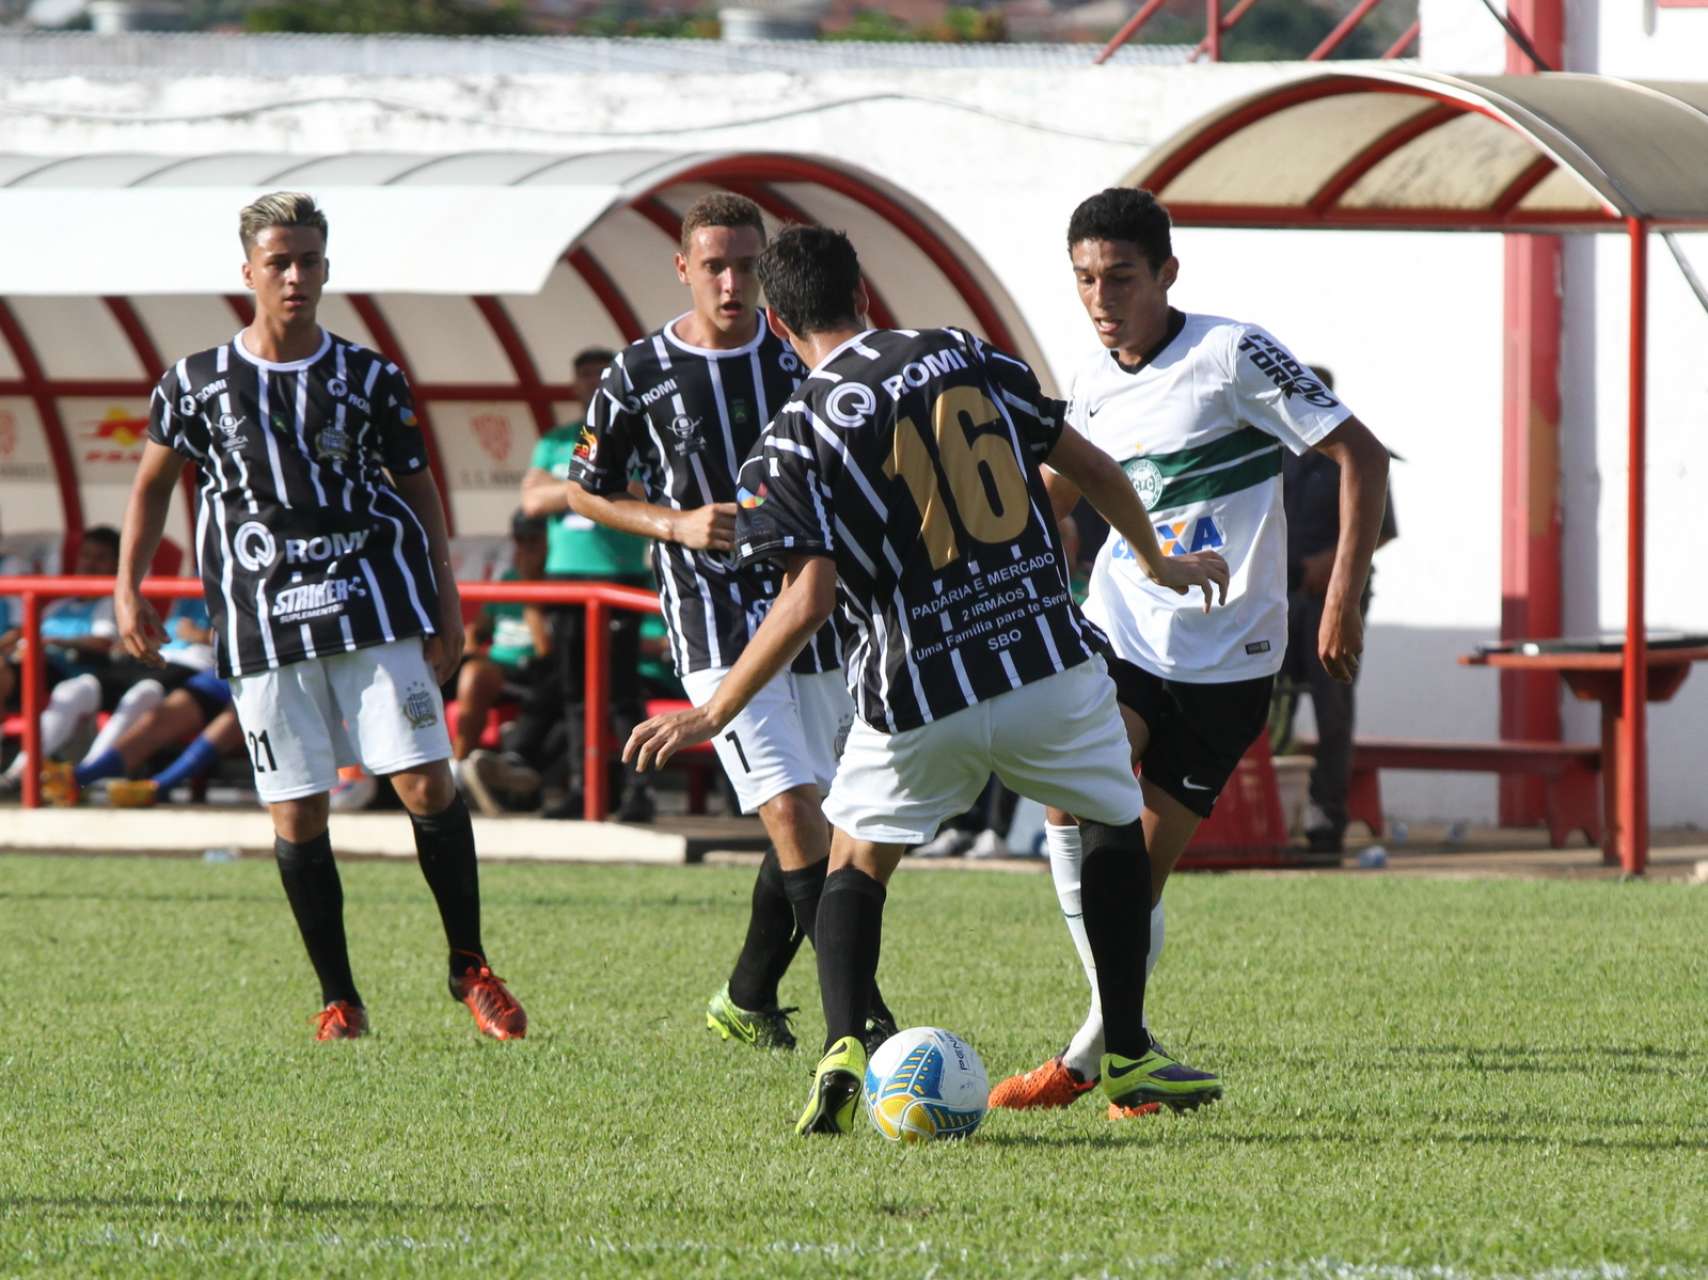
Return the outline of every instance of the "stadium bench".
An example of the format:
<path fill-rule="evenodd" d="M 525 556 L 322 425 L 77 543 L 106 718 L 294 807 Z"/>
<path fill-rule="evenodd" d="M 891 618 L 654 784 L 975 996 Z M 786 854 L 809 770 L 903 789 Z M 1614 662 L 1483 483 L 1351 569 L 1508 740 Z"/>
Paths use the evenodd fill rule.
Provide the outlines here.
<path fill-rule="evenodd" d="M 1393 739 L 1359 739 L 1354 746 L 1348 801 L 1349 817 L 1365 823 L 1375 837 L 1384 834 L 1379 776 L 1382 769 L 1488 773 L 1536 776 L 1545 779 L 1545 813 L 1552 848 L 1563 848 L 1571 831 L 1581 831 L 1592 847 L 1600 847 L 1602 840 L 1601 790 L 1598 778 L 1601 765 L 1600 746 L 1540 741 L 1509 741 L 1476 743 Z M 1316 741 L 1298 739 L 1293 748 L 1301 754 L 1315 755 Z"/>

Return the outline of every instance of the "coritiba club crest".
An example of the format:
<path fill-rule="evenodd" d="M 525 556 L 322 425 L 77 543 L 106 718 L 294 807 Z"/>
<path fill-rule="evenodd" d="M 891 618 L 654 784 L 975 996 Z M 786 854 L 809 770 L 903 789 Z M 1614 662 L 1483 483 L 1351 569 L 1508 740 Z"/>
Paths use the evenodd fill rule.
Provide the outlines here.
<path fill-rule="evenodd" d="M 1154 508 L 1163 491 L 1164 481 L 1160 470 L 1155 463 L 1146 458 L 1135 458 L 1127 461 L 1123 466 L 1141 502 L 1149 509 Z"/>

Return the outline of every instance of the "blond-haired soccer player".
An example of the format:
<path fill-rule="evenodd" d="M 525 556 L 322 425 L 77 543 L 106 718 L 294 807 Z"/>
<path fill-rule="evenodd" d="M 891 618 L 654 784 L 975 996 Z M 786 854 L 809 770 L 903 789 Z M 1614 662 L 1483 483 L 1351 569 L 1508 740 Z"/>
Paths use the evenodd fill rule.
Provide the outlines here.
<path fill-rule="evenodd" d="M 180 359 L 163 373 L 151 402 L 149 438 L 125 517 L 115 604 L 120 636 L 131 655 L 156 662 L 164 635 L 158 613 L 137 589 L 160 538 L 174 488 L 186 460 L 197 463 L 201 479 L 196 547 L 221 675 L 229 680 L 260 796 L 273 815 L 276 857 L 284 887 L 322 989 L 316 1039 L 349 1039 L 367 1033 L 368 1015 L 351 973 L 343 922 L 341 886 L 328 835 L 329 794 L 341 765 L 359 763 L 375 775 L 387 775 L 411 816 L 421 868 L 437 901 L 449 945 L 449 993 L 470 1008 L 481 1032 L 499 1039 L 521 1038 L 528 1024 L 523 1009 L 488 965 L 482 942 L 475 844 L 469 813 L 452 780 L 440 683 L 457 669 L 463 633 L 458 592 L 449 567 L 445 519 L 405 377 L 387 358 L 321 329 L 316 312 L 329 273 L 326 218 L 310 195 L 282 192 L 263 197 L 241 211 L 242 277 L 255 298 L 254 320 L 227 343 Z"/>

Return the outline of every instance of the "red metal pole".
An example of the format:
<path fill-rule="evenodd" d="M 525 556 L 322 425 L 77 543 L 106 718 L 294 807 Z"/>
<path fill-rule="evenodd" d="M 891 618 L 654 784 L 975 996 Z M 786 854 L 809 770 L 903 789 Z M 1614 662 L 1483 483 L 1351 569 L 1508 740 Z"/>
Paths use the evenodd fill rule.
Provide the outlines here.
<path fill-rule="evenodd" d="M 586 639 L 585 668 L 585 717 L 583 763 L 584 815 L 588 821 L 603 821 L 607 814 L 606 771 L 608 717 L 608 649 L 609 629 L 607 607 L 604 601 L 595 599 L 587 601 L 584 631 Z"/>
<path fill-rule="evenodd" d="M 1563 242 L 1558 236 L 1508 235 L 1504 241 L 1504 338 L 1500 637 L 1507 639 L 1558 637 L 1563 629 L 1563 561 L 1560 492 L 1561 363 Z M 1503 672 L 1499 684 L 1499 723 L 1502 739 L 1559 741 L 1563 735 L 1559 676 L 1544 672 Z M 1531 34 L 1539 52 L 1550 65 L 1560 65 L 1564 47 L 1563 0 L 1509 0 L 1508 14 Z M 1545 819 L 1546 793 L 1542 779 L 1503 776 L 1498 785 L 1500 823 L 1510 826 L 1534 825 Z M 1507 42 L 1507 73 L 1533 74 L 1536 68 L 1515 44 Z"/>
<path fill-rule="evenodd" d="M 1361 0 L 1354 8 L 1324 39 L 1313 51 L 1306 56 L 1306 61 L 1315 61 L 1324 60 L 1330 56 L 1370 12 L 1379 4 L 1382 0 Z"/>
<path fill-rule="evenodd" d="M 1240 0 L 1221 20 L 1218 31 L 1223 34 L 1232 29 L 1255 4 L 1258 0 Z M 1188 63 L 1196 62 L 1198 58 L 1208 51 L 1211 37 L 1207 34 L 1194 49 L 1187 59 Z"/>
<path fill-rule="evenodd" d="M 1381 55 L 1381 59 L 1386 60 L 1396 59 L 1404 55 L 1409 48 L 1417 41 L 1421 31 L 1421 19 L 1414 21 L 1398 39 Z"/>
<path fill-rule="evenodd" d="M 1147 0 L 1132 18 L 1120 28 L 1094 59 L 1094 65 L 1101 65 L 1132 38 L 1165 4 L 1167 0 Z"/>
<path fill-rule="evenodd" d="M 39 598 L 35 592 L 25 591 L 21 597 L 23 638 L 26 647 L 21 668 L 22 689 L 21 706 L 24 720 L 23 731 L 23 749 L 27 755 L 27 765 L 23 776 L 22 803 L 25 808 L 38 808 L 41 802 L 40 786 L 41 740 L 40 717 L 43 709 L 45 664 L 41 643 Z"/>
<path fill-rule="evenodd" d="M 1630 242 L 1630 312 L 1628 422 L 1628 559 L 1626 593 L 1626 634 L 1622 674 L 1623 712 L 1620 730 L 1620 856 L 1625 873 L 1637 876 L 1645 872 L 1649 840 L 1646 718 L 1648 671 L 1646 656 L 1645 563 L 1647 272 L 1648 226 L 1641 218 L 1627 219 Z"/>
<path fill-rule="evenodd" d="M 1221 0 L 1206 0 L 1206 34 L 1204 38 L 1207 45 L 1207 51 L 1210 61 L 1218 63 L 1221 59 L 1221 38 L 1223 29 L 1221 13 Z"/>

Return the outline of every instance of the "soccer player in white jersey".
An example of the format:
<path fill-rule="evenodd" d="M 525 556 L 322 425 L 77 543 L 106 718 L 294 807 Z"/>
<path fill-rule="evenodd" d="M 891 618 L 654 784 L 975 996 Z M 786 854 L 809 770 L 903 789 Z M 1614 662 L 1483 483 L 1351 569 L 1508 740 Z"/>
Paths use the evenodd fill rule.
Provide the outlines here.
<path fill-rule="evenodd" d="M 1178 274 L 1167 211 L 1146 191 L 1110 188 L 1082 202 L 1069 220 L 1068 249 L 1079 294 L 1104 350 L 1086 362 L 1073 384 L 1067 423 L 1121 465 L 1148 509 L 1165 553 L 1176 556 L 1214 550 L 1225 556 L 1231 574 L 1227 606 L 1207 614 L 1186 607 L 1146 578 L 1129 541 L 1112 532 L 1096 558 L 1085 614 L 1107 634 L 1134 764 L 1141 766 L 1153 895 L 1146 977 L 1161 953 L 1165 933 L 1161 897 L 1167 877 L 1242 757 L 1266 724 L 1273 682 L 1283 660 L 1289 626 L 1280 451 L 1320 450 L 1340 464 L 1341 531 L 1317 644 L 1323 664 L 1338 680 L 1353 677 L 1364 645 L 1359 603 L 1382 522 L 1388 454 L 1373 434 L 1272 336 L 1258 325 L 1175 310 L 1167 298 Z M 1098 992 L 1109 980 L 1096 969 L 1083 922 L 1081 828 L 1069 811 L 1048 810 L 1045 838 L 1061 908 L 1091 985 L 1091 1010 L 1065 1050 L 1037 1068 L 997 1084 L 991 1105 L 1018 1108 L 1066 1106 L 1095 1085 L 1105 1032 Z M 1047 475 L 1053 506 L 1065 513 L 1080 496 L 1071 477 Z"/>
<path fill-rule="evenodd" d="M 310 196 L 282 191 L 256 200 L 239 215 L 243 279 L 255 296 L 254 320 L 227 343 L 180 359 L 163 373 L 151 401 L 149 437 L 124 519 L 115 604 L 120 640 L 134 657 L 157 664 L 164 635 L 159 615 L 137 589 L 158 544 L 178 478 L 188 460 L 200 467 L 197 550 L 220 676 L 227 678 L 249 750 L 258 793 L 271 812 L 280 877 L 321 987 L 317 1040 L 355 1039 L 369 1031 L 369 1017 L 352 975 L 344 928 L 342 889 L 328 834 L 329 794 L 341 765 L 358 764 L 390 779 L 411 818 L 420 866 L 437 903 L 449 946 L 449 994 L 469 1007 L 480 1031 L 497 1039 L 522 1038 L 528 1025 L 523 1009 L 487 964 L 481 940 L 477 861 L 471 818 L 452 780 L 440 684 L 458 668 L 463 636 L 460 601 L 449 563 L 444 514 L 405 377 L 387 358 L 323 330 L 315 316 L 328 273 L 327 220 Z"/>
<path fill-rule="evenodd" d="M 927 840 L 983 790 L 992 771 L 1019 793 L 1079 810 L 1085 817 L 1086 930 L 1105 974 L 1142 974 L 1150 877 L 1140 820 L 1143 805 L 1096 631 L 1085 624 L 1067 589 L 1061 543 L 1037 465 L 1045 459 L 1083 485 L 1093 504 L 1133 540 L 1136 559 L 1166 592 L 1192 593 L 1189 607 L 1210 608 L 1213 589 L 1226 586 L 1226 564 L 1214 553 L 1165 558 L 1142 506 L 1116 464 L 1060 422 L 1062 404 L 1044 397 L 1028 365 L 959 329 L 873 330 L 864 321 L 867 298 L 854 249 L 840 232 L 798 226 L 782 233 L 759 261 L 772 324 L 813 369 L 743 466 L 735 542 L 742 561 L 775 560 L 788 582 L 762 627 L 706 705 L 637 727 L 626 750 L 643 766 L 721 731 L 841 604 L 858 715 L 825 807 L 836 831 L 816 935 L 827 1041 L 798 1134 L 846 1134 L 853 1125 L 866 1064 L 860 1026 L 879 956 L 887 884 L 907 847 Z M 1154 1047 L 1143 1029 L 1143 983 L 1123 978 L 1103 983 L 1109 1030 L 1102 1075 L 1113 1105 L 1195 1107 L 1220 1095 L 1215 1077 L 1185 1066 Z"/>

